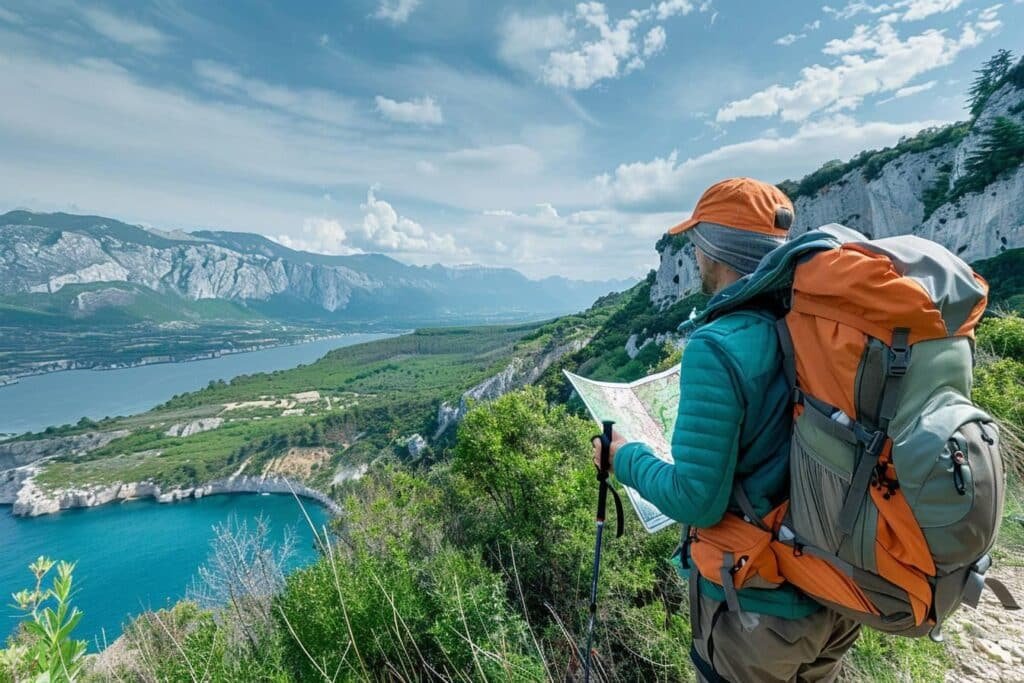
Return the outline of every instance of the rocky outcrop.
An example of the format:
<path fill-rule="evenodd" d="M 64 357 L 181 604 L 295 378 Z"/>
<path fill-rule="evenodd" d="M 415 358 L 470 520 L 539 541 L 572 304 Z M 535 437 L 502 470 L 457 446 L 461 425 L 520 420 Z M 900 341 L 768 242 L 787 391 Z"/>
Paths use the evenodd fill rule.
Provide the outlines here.
<path fill-rule="evenodd" d="M 678 339 L 679 335 L 665 332 L 656 334 L 654 337 L 648 337 L 639 342 L 640 335 L 635 333 L 628 338 L 625 346 L 625 350 L 629 359 L 634 359 L 647 344 L 654 343 L 660 345 L 670 341 L 674 341 Z"/>
<path fill-rule="evenodd" d="M 456 406 L 444 402 L 438 407 L 437 426 L 433 439 L 438 439 L 453 425 L 459 422 L 467 413 L 472 402 L 493 400 L 509 392 L 534 382 L 554 363 L 566 355 L 582 349 L 591 340 L 587 338 L 572 341 L 546 350 L 535 357 L 525 358 L 515 358 L 500 372 L 464 392 Z"/>
<path fill-rule="evenodd" d="M 81 292 L 74 297 L 71 304 L 71 315 L 76 318 L 87 317 L 104 308 L 114 308 L 127 306 L 132 304 L 138 296 L 137 292 L 114 287 L 97 290 Z"/>
<path fill-rule="evenodd" d="M 166 430 L 165 435 L 172 437 L 186 437 L 203 432 L 219 428 L 223 423 L 225 419 L 218 417 L 211 418 L 202 418 L 183 423 L 176 423 Z"/>
<path fill-rule="evenodd" d="M 17 498 L 19 492 L 27 479 L 34 475 L 37 470 L 35 466 L 30 465 L 23 467 L 0 471 L 0 505 L 13 505 Z"/>
<path fill-rule="evenodd" d="M 0 442 L 0 471 L 17 468 L 45 458 L 66 455 L 80 455 L 105 446 L 114 440 L 129 435 L 127 429 L 103 432 L 93 432 L 77 435 L 44 439 L 12 441 Z"/>
<path fill-rule="evenodd" d="M 905 234 L 915 234 L 938 242 L 968 262 L 990 258 L 1008 249 L 1024 247 L 1024 166 L 991 184 L 982 192 L 965 195 L 955 202 L 944 204 L 925 219 L 924 193 L 939 184 L 948 170 L 948 189 L 966 173 L 966 160 L 979 148 L 984 132 L 996 118 L 1006 117 L 1024 124 L 1024 91 L 1008 83 L 991 96 L 969 132 L 960 142 L 920 152 L 903 154 L 883 165 L 877 178 L 868 179 L 858 168 L 822 188 L 812 196 L 801 196 L 795 201 L 796 219 L 791 234 L 798 234 L 827 223 L 838 222 L 858 230 L 873 239 Z M 679 248 L 665 247 L 650 297 L 653 304 L 661 310 L 696 290 L 700 283 L 690 244 Z"/>
<path fill-rule="evenodd" d="M 18 516 L 38 516 L 76 508 L 94 507 L 117 501 L 150 498 L 159 503 L 170 503 L 191 498 L 198 499 L 212 495 L 240 493 L 266 493 L 293 494 L 315 500 L 337 514 L 340 510 L 339 506 L 325 494 L 284 476 L 272 475 L 267 476 L 239 475 L 216 480 L 193 487 L 176 487 L 165 489 L 153 482 L 132 482 L 78 487 L 63 489 L 45 489 L 36 484 L 34 477 L 35 472 L 29 472 L 21 481 L 13 501 L 13 515 Z M 0 493 L 4 490 L 0 479 Z"/>
<path fill-rule="evenodd" d="M 411 458 L 416 459 L 422 455 L 428 447 L 428 442 L 420 434 L 416 433 L 406 439 L 406 447 Z"/>
<path fill-rule="evenodd" d="M 699 288 L 700 280 L 692 244 L 686 241 L 684 245 L 675 251 L 669 244 L 660 252 L 660 261 L 650 293 L 650 300 L 661 311 Z"/>

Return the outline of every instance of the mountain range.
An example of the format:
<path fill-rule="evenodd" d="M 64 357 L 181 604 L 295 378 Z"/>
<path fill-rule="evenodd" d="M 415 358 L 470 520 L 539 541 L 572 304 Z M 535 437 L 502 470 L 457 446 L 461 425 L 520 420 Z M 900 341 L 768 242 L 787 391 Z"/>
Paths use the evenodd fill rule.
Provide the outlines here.
<path fill-rule="evenodd" d="M 146 309 L 200 315 L 202 304 L 217 301 L 228 304 L 217 309 L 220 315 L 267 318 L 320 324 L 361 322 L 402 324 L 537 317 L 584 309 L 598 296 L 630 286 L 635 280 L 584 282 L 555 277 L 532 281 L 513 269 L 478 266 L 410 266 L 382 254 L 333 256 L 292 250 L 257 234 L 218 231 L 170 232 L 126 224 L 106 217 L 20 211 L 0 215 L 0 304 L 82 320 L 109 314 L 112 310 L 146 318 Z"/>

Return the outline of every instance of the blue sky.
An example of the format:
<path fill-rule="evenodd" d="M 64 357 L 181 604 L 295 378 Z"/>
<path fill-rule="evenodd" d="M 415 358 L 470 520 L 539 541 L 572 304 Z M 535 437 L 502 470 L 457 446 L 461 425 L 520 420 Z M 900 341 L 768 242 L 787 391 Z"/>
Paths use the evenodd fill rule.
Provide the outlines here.
<path fill-rule="evenodd" d="M 864 148 L 885 146 L 924 127 L 965 119 L 964 99 L 974 70 L 998 48 L 1024 49 L 1024 3 L 1020 0 L 834 0 L 831 5 L 800 1 L 678 0 L 586 2 L 483 2 L 471 0 L 347 0 L 340 2 L 28 2 L 0 0 L 0 210 L 17 207 L 96 213 L 167 229 L 217 228 L 258 232 L 296 248 L 329 253 L 383 252 L 410 263 L 510 265 L 533 277 L 559 274 L 588 280 L 642 275 L 657 262 L 652 245 L 666 228 L 686 216 L 706 185 L 730 175 L 750 175 L 774 182 L 804 175 L 829 159 L 850 157 Z"/>

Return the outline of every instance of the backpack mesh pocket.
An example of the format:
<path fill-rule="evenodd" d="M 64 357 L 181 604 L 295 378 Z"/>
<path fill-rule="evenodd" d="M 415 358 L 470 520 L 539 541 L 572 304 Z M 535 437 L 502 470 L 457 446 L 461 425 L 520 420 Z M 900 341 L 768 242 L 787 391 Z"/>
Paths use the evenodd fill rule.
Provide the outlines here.
<path fill-rule="evenodd" d="M 850 485 L 856 452 L 855 447 L 832 437 L 818 429 L 801 416 L 795 420 L 790 456 L 790 520 L 792 528 L 802 542 L 836 554 L 843 539 L 837 522 Z"/>

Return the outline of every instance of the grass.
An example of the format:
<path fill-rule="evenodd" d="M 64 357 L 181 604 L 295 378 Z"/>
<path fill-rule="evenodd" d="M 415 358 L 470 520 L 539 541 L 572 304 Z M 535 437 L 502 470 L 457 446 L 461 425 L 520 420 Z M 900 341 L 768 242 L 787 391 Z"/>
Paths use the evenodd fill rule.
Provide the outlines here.
<path fill-rule="evenodd" d="M 846 680 L 868 683 L 902 683 L 908 680 L 918 683 L 940 683 L 945 680 L 946 672 L 953 666 L 953 660 L 946 647 L 927 638 L 911 639 L 890 636 L 865 627 L 848 658 Z"/>
<path fill-rule="evenodd" d="M 245 444 L 294 426 L 302 418 L 278 418 L 265 420 L 228 423 L 218 429 L 183 438 L 166 436 L 162 428 L 148 428 L 114 441 L 103 448 L 91 452 L 85 457 L 58 460 L 47 465 L 35 480 L 44 488 L 58 488 L 70 485 L 104 485 L 118 482 L 153 481 L 171 485 L 176 484 L 188 485 L 221 475 L 239 466 L 231 457 Z"/>

